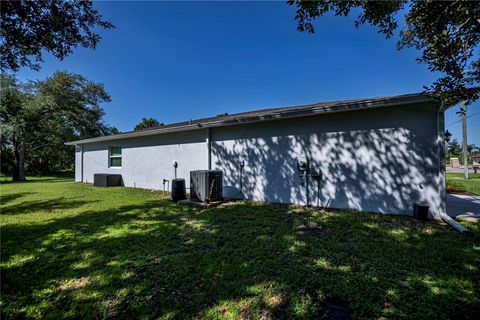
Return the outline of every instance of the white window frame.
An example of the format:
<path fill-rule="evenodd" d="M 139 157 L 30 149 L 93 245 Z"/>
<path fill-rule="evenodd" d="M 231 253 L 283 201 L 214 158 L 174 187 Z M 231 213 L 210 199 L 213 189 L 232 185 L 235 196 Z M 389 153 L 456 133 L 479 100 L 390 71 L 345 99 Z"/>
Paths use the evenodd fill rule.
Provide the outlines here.
<path fill-rule="evenodd" d="M 110 168 L 117 169 L 121 169 L 123 164 L 123 158 L 122 160 L 123 154 L 123 150 L 122 146 L 109 146 L 108 151 L 108 167 Z M 120 158 L 122 163 L 122 165 L 120 166 L 112 166 L 111 163 L 111 159 L 113 158 Z M 113 148 L 120 148 L 120 155 L 113 155 L 112 157 L 111 150 Z"/>

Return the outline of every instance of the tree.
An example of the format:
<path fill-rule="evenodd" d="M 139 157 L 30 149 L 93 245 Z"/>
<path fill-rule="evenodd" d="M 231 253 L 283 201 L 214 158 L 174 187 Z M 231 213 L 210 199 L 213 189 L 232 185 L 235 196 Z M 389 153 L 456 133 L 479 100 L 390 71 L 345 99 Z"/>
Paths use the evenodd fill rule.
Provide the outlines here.
<path fill-rule="evenodd" d="M 33 119 L 33 115 L 32 108 L 23 108 L 29 98 L 29 93 L 25 86 L 18 84 L 15 78 L 2 75 L 1 79 L 0 104 L 0 131 L 2 143 L 2 163 L 5 162 L 5 157 L 9 152 L 13 159 L 11 163 L 14 169 L 13 176 L 13 180 L 25 180 L 24 152 L 24 142 L 22 138 L 26 130 L 26 122 Z"/>
<path fill-rule="evenodd" d="M 36 70 L 40 69 L 40 64 L 43 52 L 49 52 L 60 60 L 72 53 L 73 48 L 80 46 L 87 48 L 95 48 L 101 38 L 98 34 L 94 32 L 96 27 L 107 29 L 115 27 L 111 23 L 104 21 L 98 11 L 93 8 L 93 1 L 73 0 L 68 1 L 56 0 L 46 0 L 34 1 L 21 0 L 17 1 L 1 1 L 0 7 L 1 17 L 0 27 L 1 45 L 0 69 L 4 71 L 8 70 L 17 71 L 20 67 L 25 66 Z"/>
<path fill-rule="evenodd" d="M 468 144 L 467 149 L 469 154 L 475 153 L 479 151 L 480 151 L 480 148 L 478 147 L 474 144 Z"/>
<path fill-rule="evenodd" d="M 458 141 L 457 139 L 453 139 L 448 145 L 447 150 L 447 152 L 451 157 L 452 155 L 456 156 L 460 155 L 462 152 L 462 147 Z"/>
<path fill-rule="evenodd" d="M 479 98 L 480 90 L 480 60 L 478 56 L 480 36 L 480 2 L 474 1 L 409 1 L 405 0 L 395 1 L 316 1 L 288 0 L 289 5 L 296 7 L 296 19 L 298 23 L 297 30 L 314 33 L 313 20 L 329 12 L 333 12 L 336 16 L 347 16 L 355 9 L 359 9 L 360 13 L 355 23 L 356 28 L 366 23 L 373 25 L 388 38 L 392 36 L 399 25 L 396 17 L 399 12 L 406 10 L 405 21 L 405 28 L 400 31 L 400 39 L 397 45 L 398 49 L 413 47 L 421 51 L 421 56 L 416 60 L 427 65 L 429 70 L 433 72 L 439 72 L 443 75 L 431 85 L 424 88 L 435 98 L 444 100 L 449 107 L 463 100 L 468 105 Z"/>
<path fill-rule="evenodd" d="M 102 84 L 92 82 L 79 75 L 63 72 L 58 72 L 42 81 L 19 83 L 14 76 L 1 75 L 0 110 L 0 126 L 2 146 L 2 163 L 6 158 L 8 154 L 12 154 L 12 176 L 15 181 L 25 180 L 26 169 L 31 172 L 43 172 L 69 165 L 72 161 L 73 152 L 70 148 L 64 145 L 65 141 L 81 139 L 110 134 L 111 128 L 102 122 L 104 112 L 100 105 L 105 102 L 109 102 L 110 98 Z"/>
<path fill-rule="evenodd" d="M 468 162 L 471 163 L 473 162 L 473 160 L 472 156 L 479 152 L 480 150 L 479 146 L 478 148 L 475 144 L 468 144 L 467 146 L 468 158 Z"/>
<path fill-rule="evenodd" d="M 141 122 L 139 123 L 134 127 L 134 131 L 144 130 L 145 129 L 162 126 L 164 125 L 163 123 L 159 123 L 159 121 L 153 118 L 142 118 Z"/>

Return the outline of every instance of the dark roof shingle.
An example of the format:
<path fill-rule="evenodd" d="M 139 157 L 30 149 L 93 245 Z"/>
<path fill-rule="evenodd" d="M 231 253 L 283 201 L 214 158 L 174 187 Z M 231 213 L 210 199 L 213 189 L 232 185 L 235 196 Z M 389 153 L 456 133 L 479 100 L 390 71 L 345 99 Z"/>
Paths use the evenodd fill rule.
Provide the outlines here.
<path fill-rule="evenodd" d="M 395 96 L 377 97 L 373 98 L 335 101 L 312 104 L 264 109 L 250 111 L 232 114 L 221 114 L 216 116 L 174 123 L 146 129 L 139 131 L 132 131 L 113 135 L 68 142 L 65 144 L 70 145 L 129 138 L 173 132 L 198 129 L 200 127 L 214 127 L 238 124 L 247 122 L 271 120 L 282 118 L 291 118 L 301 116 L 307 116 L 322 113 L 343 112 L 397 105 L 416 103 L 434 102 L 433 99 L 423 94 L 416 93 Z"/>

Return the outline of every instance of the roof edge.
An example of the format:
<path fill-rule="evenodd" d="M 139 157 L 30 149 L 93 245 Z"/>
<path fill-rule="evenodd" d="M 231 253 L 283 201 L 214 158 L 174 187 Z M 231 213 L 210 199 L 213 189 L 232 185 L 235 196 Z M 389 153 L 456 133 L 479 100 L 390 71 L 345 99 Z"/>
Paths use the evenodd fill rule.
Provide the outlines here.
<path fill-rule="evenodd" d="M 418 103 L 436 103 L 434 99 L 424 94 L 418 93 L 405 95 L 381 97 L 353 100 L 337 101 L 280 108 L 273 108 L 271 113 L 267 113 L 262 115 L 248 115 L 250 112 L 245 112 L 231 115 L 225 119 L 221 117 L 205 118 L 205 123 L 199 118 L 196 123 L 175 126 L 175 124 L 148 130 L 137 131 L 133 131 L 117 134 L 67 142 L 64 145 L 75 145 L 118 140 L 147 136 L 151 136 L 184 131 L 190 131 L 207 128 L 219 127 L 275 120 L 326 114 L 347 112 Z M 258 110 L 267 112 L 269 109 Z"/>

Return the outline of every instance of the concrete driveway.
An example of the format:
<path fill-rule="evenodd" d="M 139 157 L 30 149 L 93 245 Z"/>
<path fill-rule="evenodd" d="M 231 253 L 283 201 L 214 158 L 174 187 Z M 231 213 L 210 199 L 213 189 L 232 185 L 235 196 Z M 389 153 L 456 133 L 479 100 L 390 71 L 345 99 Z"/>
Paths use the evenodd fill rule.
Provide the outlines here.
<path fill-rule="evenodd" d="M 480 221 L 480 196 L 473 196 L 453 194 L 447 194 L 446 202 L 447 206 L 447 213 L 449 216 L 458 220 Z"/>

